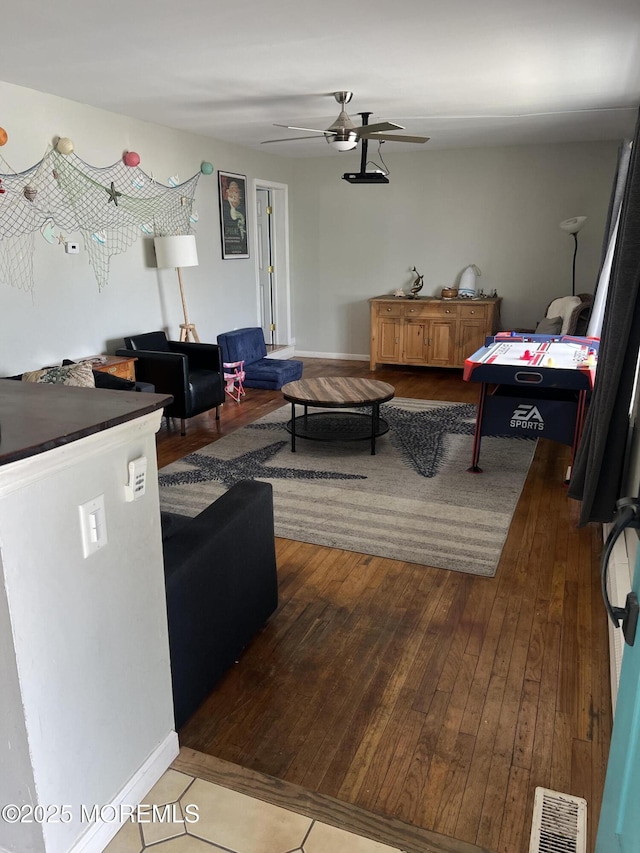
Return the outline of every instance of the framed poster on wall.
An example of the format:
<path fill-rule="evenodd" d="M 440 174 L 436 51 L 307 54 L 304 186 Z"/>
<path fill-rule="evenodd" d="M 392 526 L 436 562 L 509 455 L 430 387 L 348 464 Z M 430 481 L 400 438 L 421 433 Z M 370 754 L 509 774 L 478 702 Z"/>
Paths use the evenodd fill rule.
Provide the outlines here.
<path fill-rule="evenodd" d="M 222 259 L 249 258 L 246 207 L 246 176 L 218 170 L 218 176 L 222 253 Z"/>

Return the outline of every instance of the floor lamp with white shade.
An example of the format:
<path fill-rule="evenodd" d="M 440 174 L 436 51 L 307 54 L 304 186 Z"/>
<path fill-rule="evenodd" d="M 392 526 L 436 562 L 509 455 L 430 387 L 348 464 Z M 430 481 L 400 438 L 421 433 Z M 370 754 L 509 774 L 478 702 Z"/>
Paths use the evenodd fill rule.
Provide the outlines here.
<path fill-rule="evenodd" d="M 197 249 L 194 235 L 155 236 L 154 240 L 157 268 L 175 268 L 177 272 L 184 318 L 184 322 L 180 324 L 180 341 L 190 341 L 192 337 L 194 341 L 199 342 L 199 338 L 194 324 L 189 322 L 181 271 L 181 267 L 198 266 L 198 260 Z"/>

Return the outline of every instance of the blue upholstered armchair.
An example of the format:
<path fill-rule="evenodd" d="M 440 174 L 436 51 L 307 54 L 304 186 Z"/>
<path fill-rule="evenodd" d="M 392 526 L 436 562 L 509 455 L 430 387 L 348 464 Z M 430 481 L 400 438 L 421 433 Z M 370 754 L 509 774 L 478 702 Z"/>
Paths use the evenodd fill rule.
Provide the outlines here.
<path fill-rule="evenodd" d="M 248 327 L 218 335 L 217 341 L 221 349 L 223 362 L 228 363 L 244 361 L 245 378 L 244 387 L 267 389 L 280 389 L 284 384 L 302 378 L 303 363 L 297 360 L 268 358 L 262 329 L 258 327 Z"/>

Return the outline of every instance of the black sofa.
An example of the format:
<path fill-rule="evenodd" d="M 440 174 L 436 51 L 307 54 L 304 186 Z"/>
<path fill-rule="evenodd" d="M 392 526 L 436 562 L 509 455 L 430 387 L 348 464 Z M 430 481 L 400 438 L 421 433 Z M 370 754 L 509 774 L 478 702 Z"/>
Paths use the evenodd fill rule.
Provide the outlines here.
<path fill-rule="evenodd" d="M 274 530 L 272 486 L 258 481 L 240 481 L 193 519 L 162 512 L 163 543 L 169 638 L 176 729 L 181 727 L 196 710 L 230 666 L 237 661 L 242 651 L 277 607 L 278 599 Z"/>

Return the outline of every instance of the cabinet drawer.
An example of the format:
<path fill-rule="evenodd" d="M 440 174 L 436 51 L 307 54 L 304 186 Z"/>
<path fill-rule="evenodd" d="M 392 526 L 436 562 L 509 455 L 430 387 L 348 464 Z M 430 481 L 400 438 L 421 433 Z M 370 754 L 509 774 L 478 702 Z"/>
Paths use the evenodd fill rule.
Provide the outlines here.
<path fill-rule="evenodd" d="M 132 365 L 128 363 L 121 363 L 123 364 L 112 365 L 104 368 L 103 371 L 127 380 L 133 380 L 133 374 Z"/>
<path fill-rule="evenodd" d="M 377 305 L 376 306 L 376 312 L 379 317 L 401 317 L 403 305 L 397 304 L 382 303 Z"/>
<path fill-rule="evenodd" d="M 92 368 L 98 371 L 108 373 L 130 381 L 135 381 L 135 358 L 128 358 L 108 356 L 103 356 L 104 361 L 101 363 L 92 363 Z"/>
<path fill-rule="evenodd" d="M 459 305 L 460 313 L 459 317 L 463 318 L 484 319 L 487 315 L 487 305 Z"/>
<path fill-rule="evenodd" d="M 427 303 L 419 304 L 408 304 L 404 305 L 404 317 L 408 318 L 430 318 L 434 319 L 445 318 L 456 318 L 458 315 L 458 310 L 459 306 L 450 304 L 445 302 L 432 301 Z"/>

